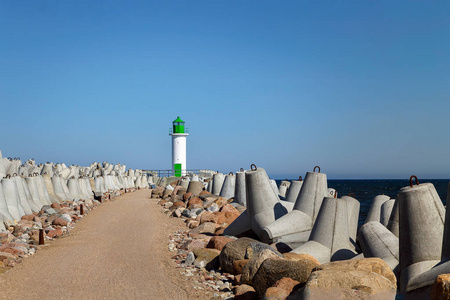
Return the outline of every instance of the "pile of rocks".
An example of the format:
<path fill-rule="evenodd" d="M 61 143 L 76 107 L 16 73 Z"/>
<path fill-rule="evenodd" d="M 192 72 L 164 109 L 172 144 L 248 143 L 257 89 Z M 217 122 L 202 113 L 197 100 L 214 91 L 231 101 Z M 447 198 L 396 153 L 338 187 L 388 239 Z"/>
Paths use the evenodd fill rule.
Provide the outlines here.
<path fill-rule="evenodd" d="M 394 299 L 397 291 L 397 280 L 390 267 L 381 258 L 361 258 L 320 264 L 312 255 L 291 253 L 291 247 L 280 247 L 279 243 L 268 244 L 260 242 L 257 236 L 248 231 L 243 237 L 223 236 L 224 230 L 245 211 L 245 207 L 233 202 L 233 198 L 228 199 L 202 190 L 196 193 L 188 192 L 175 181 L 164 188 L 157 188 L 152 191 L 152 196 L 163 207 L 162 211 L 169 216 L 185 219 L 186 229 L 180 230 L 169 237 L 168 249 L 176 254 L 172 257 L 179 268 L 183 269 L 182 274 L 189 277 L 195 289 L 204 290 L 217 299 L 285 299 L 289 297 L 293 299 L 325 299 L 333 297 L 339 299 L 374 297 L 378 299 Z"/>

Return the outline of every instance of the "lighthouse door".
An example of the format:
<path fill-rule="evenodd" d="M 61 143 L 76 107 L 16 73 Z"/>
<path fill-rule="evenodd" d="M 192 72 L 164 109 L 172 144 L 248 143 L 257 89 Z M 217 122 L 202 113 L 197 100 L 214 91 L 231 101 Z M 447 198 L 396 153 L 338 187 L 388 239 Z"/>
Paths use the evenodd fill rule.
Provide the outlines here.
<path fill-rule="evenodd" d="M 182 173 L 182 165 L 180 164 L 174 164 L 174 174 L 175 172 L 174 176 L 177 177 L 181 177 Z"/>

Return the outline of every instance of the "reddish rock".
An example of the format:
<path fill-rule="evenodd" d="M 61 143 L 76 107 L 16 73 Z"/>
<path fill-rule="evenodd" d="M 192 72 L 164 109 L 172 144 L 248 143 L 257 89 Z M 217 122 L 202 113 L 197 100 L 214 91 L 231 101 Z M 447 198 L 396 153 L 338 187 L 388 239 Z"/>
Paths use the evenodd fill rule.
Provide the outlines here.
<path fill-rule="evenodd" d="M 185 203 L 181 201 L 179 201 L 175 202 L 171 207 L 171 210 L 174 210 L 181 207 L 181 208 L 185 208 Z"/>
<path fill-rule="evenodd" d="M 273 286 L 274 287 L 279 288 L 284 290 L 289 294 L 293 291 L 299 288 L 300 282 L 299 282 L 288 277 L 283 277 L 283 278 L 277 281 Z"/>
<path fill-rule="evenodd" d="M 191 251 L 198 249 L 202 249 L 205 247 L 206 243 L 206 241 L 200 239 L 196 239 L 182 244 L 180 247 L 180 249 Z"/>
<path fill-rule="evenodd" d="M 187 207 L 188 209 L 203 208 L 203 201 L 198 197 L 191 197 L 187 203 Z"/>
<path fill-rule="evenodd" d="M 200 218 L 200 222 L 201 224 L 207 222 L 212 222 L 217 224 L 218 220 L 218 217 L 212 213 L 208 211 L 204 211 L 201 215 Z"/>
<path fill-rule="evenodd" d="M 218 219 L 217 224 L 231 224 L 238 216 L 239 218 L 239 213 L 228 212 L 224 212 L 221 211 L 217 212 L 212 213 L 217 216 Z"/>
<path fill-rule="evenodd" d="M 450 299 L 450 274 L 440 274 L 435 280 L 432 289 L 431 294 L 431 298 L 432 300 L 439 299 L 439 300 L 446 299 Z"/>
<path fill-rule="evenodd" d="M 9 242 L 15 238 L 15 236 L 8 231 L 6 232 L 4 232 L 0 233 L 0 243 L 4 244 L 5 243 Z"/>
<path fill-rule="evenodd" d="M 202 224 L 190 231 L 188 235 L 191 237 L 192 235 L 201 233 L 208 234 L 214 234 L 216 230 L 217 225 L 214 223 L 211 222 L 207 222 Z"/>
<path fill-rule="evenodd" d="M 207 245 L 206 247 L 209 248 L 213 248 L 221 251 L 225 245 L 229 242 L 231 242 L 235 240 L 233 239 L 228 237 L 222 236 L 213 236 Z"/>
<path fill-rule="evenodd" d="M 55 215 L 52 215 L 46 218 L 45 221 L 45 222 L 50 223 L 52 223 L 57 217 L 58 219 L 57 215 L 53 214 Z"/>
<path fill-rule="evenodd" d="M 185 193 L 183 196 L 183 200 L 186 201 L 187 201 L 194 195 L 190 192 Z"/>
<path fill-rule="evenodd" d="M 201 191 L 199 195 L 206 195 L 211 193 L 207 191 L 202 191 L 202 193 Z"/>
<path fill-rule="evenodd" d="M 49 231 L 47 234 L 48 237 L 52 238 L 59 237 L 63 235 L 63 233 L 61 229 L 56 229 Z"/>
<path fill-rule="evenodd" d="M 240 215 L 239 211 L 233 206 L 230 204 L 225 204 L 220 210 L 220 212 L 237 214 Z"/>
<path fill-rule="evenodd" d="M 271 287 L 267 289 L 264 295 L 264 299 L 267 300 L 284 300 L 290 295 L 286 291 L 280 288 L 276 287 Z"/>
<path fill-rule="evenodd" d="M 21 250 L 16 248 L 6 248 L 1 250 L 3 251 L 1 252 L 9 253 L 17 257 L 17 256 L 22 255 L 25 253 Z"/>
<path fill-rule="evenodd" d="M 61 205 L 58 203 L 52 203 L 51 206 L 53 208 L 56 210 L 59 209 L 61 209 Z"/>
<path fill-rule="evenodd" d="M 43 221 L 40 217 L 36 216 L 35 216 L 33 220 L 35 222 L 37 222 L 42 223 Z"/>
<path fill-rule="evenodd" d="M 21 217 L 22 220 L 33 221 L 35 216 L 32 214 L 30 215 L 25 215 Z"/>
<path fill-rule="evenodd" d="M 219 208 L 225 205 L 226 204 L 228 204 L 228 202 L 226 198 L 220 197 L 218 199 L 213 202 L 217 204 Z"/>
<path fill-rule="evenodd" d="M 66 226 L 68 225 L 68 221 L 62 218 L 56 218 L 52 223 L 53 225 Z"/>

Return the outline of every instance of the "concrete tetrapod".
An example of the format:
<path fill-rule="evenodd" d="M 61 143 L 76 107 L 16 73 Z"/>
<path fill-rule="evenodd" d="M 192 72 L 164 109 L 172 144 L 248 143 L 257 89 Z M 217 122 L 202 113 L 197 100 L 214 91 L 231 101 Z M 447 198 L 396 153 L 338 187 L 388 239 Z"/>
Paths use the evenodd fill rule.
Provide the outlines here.
<path fill-rule="evenodd" d="M 1 221 L 10 223 L 10 225 L 13 225 L 14 223 L 15 218 L 13 217 L 9 211 L 8 207 L 8 203 L 5 197 L 3 190 L 2 184 L 0 184 L 0 212 L 2 216 L 2 220 Z"/>
<path fill-rule="evenodd" d="M 30 176 L 26 178 L 26 182 L 31 195 L 32 200 L 38 208 L 40 212 L 41 209 L 43 205 L 44 207 L 44 203 L 41 202 L 38 191 L 36 177 L 31 176 L 33 175 L 28 175 Z"/>
<path fill-rule="evenodd" d="M 389 200 L 390 198 L 389 196 L 383 195 L 377 195 L 373 200 L 370 208 L 366 218 L 365 223 L 372 221 L 376 221 L 380 222 L 381 216 L 381 208 L 382 204 Z"/>
<path fill-rule="evenodd" d="M 14 221 L 19 221 L 24 214 L 25 216 L 25 214 L 22 207 L 19 202 L 19 197 L 15 181 L 8 175 L 6 177 L 1 180 L 4 196 L 6 200 L 8 210 L 10 214 L 14 219 Z"/>
<path fill-rule="evenodd" d="M 270 178 L 270 183 L 272 188 L 277 196 L 281 195 L 280 194 L 278 188 L 278 187 L 275 180 L 271 179 Z"/>
<path fill-rule="evenodd" d="M 445 215 L 442 215 L 443 203 L 436 203 L 435 196 L 436 192 L 432 184 L 419 184 L 416 177 L 412 176 L 410 180 L 411 186 L 405 187 L 401 189 L 398 195 L 399 209 L 399 234 L 400 268 L 401 272 L 400 279 L 400 288 L 402 292 L 406 291 L 409 281 L 416 276 L 429 270 L 439 262 L 441 258 Z M 412 182 L 412 178 L 416 178 L 417 185 L 413 186 Z"/>
<path fill-rule="evenodd" d="M 219 194 L 220 197 L 223 197 L 227 199 L 234 197 L 235 189 L 236 177 L 234 174 L 230 173 L 231 174 L 226 175 L 221 190 Z"/>
<path fill-rule="evenodd" d="M 380 214 L 380 222 L 383 226 L 387 227 L 392 213 L 395 202 L 395 199 L 389 199 L 381 205 Z"/>
<path fill-rule="evenodd" d="M 103 177 L 99 176 L 97 176 L 96 178 L 95 176 L 94 183 L 95 185 L 94 194 L 96 198 L 101 197 L 106 190 L 104 187 L 103 182 Z"/>
<path fill-rule="evenodd" d="M 32 214 L 33 212 L 29 204 L 24 187 L 22 182 L 22 178 L 18 176 L 15 176 L 11 178 L 15 181 L 18 195 L 18 198 L 21 205 L 25 214 L 28 215 Z"/>
<path fill-rule="evenodd" d="M 213 175 L 213 179 L 212 194 L 219 195 L 222 188 L 222 187 L 224 180 L 224 175 L 221 173 L 217 173 Z"/>
<path fill-rule="evenodd" d="M 59 175 L 54 174 L 51 178 L 51 180 L 54 192 L 55 197 L 60 201 L 64 201 L 69 200 L 67 196 L 64 191 L 61 180 L 59 176 Z"/>
<path fill-rule="evenodd" d="M 324 198 L 328 195 L 327 190 L 327 184 L 326 173 L 307 172 L 306 177 L 294 206 L 293 210 L 273 223 L 267 225 L 264 229 L 261 237 L 264 242 L 269 243 L 277 241 L 281 241 L 281 237 L 288 235 L 292 237 L 293 234 L 300 234 L 301 237 L 306 237 L 307 235 L 301 233 L 312 229 L 314 223 Z M 298 242 L 302 242 L 302 240 L 298 240 Z"/>
<path fill-rule="evenodd" d="M 398 195 L 397 198 L 395 200 L 388 223 L 386 227 L 396 236 L 399 237 L 399 212 Z"/>
<path fill-rule="evenodd" d="M 273 189 L 269 180 L 269 178 L 263 168 L 256 168 L 256 166 L 245 173 L 247 201 L 247 209 L 251 219 L 252 230 L 261 238 L 261 233 L 264 227 L 274 222 L 286 214 L 287 210 L 281 204 L 277 195 Z"/>
<path fill-rule="evenodd" d="M 180 186 L 185 189 L 187 190 L 189 186 L 190 181 L 189 178 L 183 178 L 180 182 Z"/>
<path fill-rule="evenodd" d="M 303 184 L 303 180 L 298 180 L 300 181 L 291 181 L 291 183 L 287 192 L 285 200 L 289 202 L 295 203 L 297 199 L 300 192 L 301 188 Z"/>
<path fill-rule="evenodd" d="M 450 273 L 450 210 L 447 204 L 447 207 L 445 217 L 445 223 L 443 237 L 441 259 L 440 263 L 439 263 L 427 272 L 424 272 L 412 278 L 408 283 L 406 289 L 406 299 L 417 299 L 424 298 L 430 295 L 431 287 L 436 279 L 440 274 L 446 274 Z M 450 203 L 450 184 L 449 182 L 447 192 L 447 203 Z"/>
<path fill-rule="evenodd" d="M 313 256 L 321 263 L 326 263 L 332 261 L 349 259 L 354 257 L 357 253 L 352 250 L 353 247 L 350 243 L 349 238 L 347 208 L 346 200 L 337 198 L 326 197 L 324 199 L 316 221 L 312 229 L 308 242 L 293 250 L 290 252 L 301 254 L 308 254 Z"/>
<path fill-rule="evenodd" d="M 285 197 L 290 186 L 290 182 L 285 180 L 283 182 L 282 180 L 278 188 L 279 194 L 281 197 Z"/>
<path fill-rule="evenodd" d="M 38 175 L 38 173 L 34 173 L 37 174 L 34 176 L 37 189 L 40 201 L 45 205 L 51 205 L 51 203 L 47 190 L 45 189 L 45 185 L 41 175 Z"/>
<path fill-rule="evenodd" d="M 50 176 L 46 174 L 42 175 L 41 174 L 45 187 L 45 189 L 47 192 L 51 202 L 54 203 L 59 203 L 62 199 L 56 195 L 53 187 L 52 180 Z"/>
<path fill-rule="evenodd" d="M 206 190 L 210 193 L 212 194 L 213 184 L 213 180 L 211 179 L 208 183 L 207 188 Z"/>
<path fill-rule="evenodd" d="M 40 209 L 33 200 L 29 189 L 27 184 L 25 178 L 21 178 L 19 177 L 23 187 L 26 197 L 28 203 L 33 212 L 39 212 L 40 210 Z"/>
<path fill-rule="evenodd" d="M 360 211 L 360 202 L 356 199 L 350 196 L 343 196 L 342 199 L 346 201 L 347 205 L 348 219 L 348 224 L 350 241 L 355 247 L 356 243 L 357 234 L 358 226 L 358 222 Z"/>
<path fill-rule="evenodd" d="M 83 199 L 88 199 L 89 197 L 88 192 L 86 187 L 85 182 L 82 177 L 81 177 L 77 179 L 81 197 Z"/>
<path fill-rule="evenodd" d="M 234 202 L 238 203 L 241 205 L 245 206 L 247 205 L 245 180 L 245 172 L 242 168 L 241 171 L 236 172 L 235 188 L 234 195 Z"/>
<path fill-rule="evenodd" d="M 365 258 L 366 257 L 378 257 L 384 260 L 394 272 L 398 278 L 400 271 L 398 267 L 399 263 L 399 239 L 378 221 L 372 221 L 364 224 L 359 230 L 358 237 Z"/>
<path fill-rule="evenodd" d="M 69 191 L 73 198 L 73 200 L 79 201 L 77 200 L 83 199 L 77 179 L 72 177 L 68 181 L 68 185 Z"/>
<path fill-rule="evenodd" d="M 197 196 L 202 192 L 203 188 L 203 183 L 199 181 L 190 181 L 188 187 L 187 192 L 191 192 L 193 195 L 197 195 Z"/>

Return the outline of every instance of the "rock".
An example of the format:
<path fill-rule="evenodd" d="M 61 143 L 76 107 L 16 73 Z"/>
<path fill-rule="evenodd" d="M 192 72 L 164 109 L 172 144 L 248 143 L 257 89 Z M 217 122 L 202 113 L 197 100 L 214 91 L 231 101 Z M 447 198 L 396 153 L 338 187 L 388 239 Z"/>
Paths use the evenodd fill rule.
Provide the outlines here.
<path fill-rule="evenodd" d="M 60 237 L 63 235 L 63 231 L 59 228 L 51 230 L 46 234 L 46 235 L 51 238 Z"/>
<path fill-rule="evenodd" d="M 0 243 L 3 244 L 4 244 L 11 241 L 16 237 L 8 231 L 4 232 L 1 232 L 0 235 Z"/>
<path fill-rule="evenodd" d="M 439 300 L 450 299 L 450 274 L 441 274 L 435 279 L 431 292 L 431 299 L 434 300 Z"/>
<path fill-rule="evenodd" d="M 187 223 L 187 226 L 191 229 L 195 228 L 199 226 L 199 221 L 194 220 L 190 219 L 189 219 Z"/>
<path fill-rule="evenodd" d="M 50 223 L 50 224 L 57 218 L 59 217 L 56 215 L 50 215 L 52 216 L 48 216 L 45 220 L 46 223 Z"/>
<path fill-rule="evenodd" d="M 173 202 L 169 202 L 169 201 L 165 203 L 164 206 L 165 209 L 169 209 L 172 205 L 173 207 Z"/>
<path fill-rule="evenodd" d="M 215 249 L 197 249 L 193 251 L 193 252 L 196 258 L 195 261 L 197 262 L 204 261 L 205 263 L 205 267 L 207 270 L 218 269 L 220 265 L 219 263 L 219 259 L 220 251 L 219 251 Z"/>
<path fill-rule="evenodd" d="M 203 201 L 198 197 L 194 197 L 196 196 L 192 197 L 191 197 L 187 203 L 188 210 L 189 209 L 203 208 Z"/>
<path fill-rule="evenodd" d="M 266 300 L 285 300 L 289 295 L 289 293 L 283 289 L 276 287 L 271 287 L 266 290 L 263 298 L 261 299 Z"/>
<path fill-rule="evenodd" d="M 175 201 L 171 207 L 171 210 L 174 210 L 180 208 L 184 208 L 186 207 L 184 202 L 180 201 L 176 201 L 176 203 Z"/>
<path fill-rule="evenodd" d="M 396 295 L 396 286 L 387 278 L 376 273 L 363 270 L 358 270 L 327 269 L 313 272 L 306 283 L 304 288 L 294 293 L 292 298 L 311 299 L 383 299 L 395 299 Z"/>
<path fill-rule="evenodd" d="M 354 259 L 341 261 L 337 261 L 324 264 L 316 268 L 316 270 L 328 270 L 332 269 L 341 270 L 359 270 L 376 273 L 386 278 L 391 281 L 394 286 L 398 286 L 397 285 L 396 277 L 391 269 L 383 259 L 379 258 L 365 258 L 361 259 Z"/>
<path fill-rule="evenodd" d="M 293 261 L 297 261 L 301 260 L 308 259 L 317 264 L 317 265 L 321 265 L 320 264 L 317 260 L 317 259 L 312 256 L 308 254 L 300 254 L 289 252 L 283 254 L 285 259 L 291 260 Z"/>
<path fill-rule="evenodd" d="M 252 285 L 252 280 L 255 275 L 258 271 L 261 265 L 266 259 L 271 258 L 276 259 L 281 257 L 272 251 L 268 249 L 264 249 L 264 250 L 260 252 L 249 261 L 243 268 L 241 274 L 242 272 L 241 282 L 245 284 L 249 284 Z"/>
<path fill-rule="evenodd" d="M 209 248 L 213 248 L 221 251 L 226 244 L 230 242 L 234 241 L 234 239 L 228 237 L 222 236 L 215 236 L 211 238 L 206 247 Z"/>
<path fill-rule="evenodd" d="M 275 287 L 280 288 L 284 290 L 289 294 L 300 287 L 300 282 L 297 281 L 287 277 L 283 277 L 283 278 L 279 280 L 275 283 L 273 287 Z"/>
<path fill-rule="evenodd" d="M 216 203 L 212 203 L 212 204 L 208 206 L 206 210 L 210 212 L 217 212 L 219 211 L 219 207 Z"/>
<path fill-rule="evenodd" d="M 213 202 L 219 198 L 219 196 L 218 195 L 210 194 L 202 194 L 204 195 L 199 195 L 199 199 L 200 197 L 203 201 L 208 203 L 209 204 Z"/>
<path fill-rule="evenodd" d="M 66 226 L 67 226 L 69 222 L 66 219 L 62 218 L 56 218 L 52 223 L 53 225 Z"/>
<path fill-rule="evenodd" d="M 189 236 L 195 234 L 203 233 L 210 234 L 214 234 L 216 230 L 216 224 L 211 222 L 207 222 L 200 225 L 189 232 Z"/>
<path fill-rule="evenodd" d="M 193 265 L 193 264 L 195 260 L 195 256 L 193 252 L 189 252 L 186 257 L 185 262 L 186 265 L 189 266 Z"/>
<path fill-rule="evenodd" d="M 213 202 L 216 203 L 218 206 L 220 208 L 227 204 L 228 204 L 228 199 L 221 197 L 218 198 L 218 199 Z"/>
<path fill-rule="evenodd" d="M 72 220 L 72 217 L 68 214 L 63 214 L 59 217 L 63 219 L 65 219 L 69 224 Z"/>
<path fill-rule="evenodd" d="M 230 204 L 226 203 L 227 204 L 224 204 L 220 210 L 222 212 L 227 213 L 225 212 L 232 213 L 240 215 L 240 213 L 235 207 Z"/>
<path fill-rule="evenodd" d="M 191 213 L 189 209 L 184 209 L 182 213 L 182 216 L 189 218 L 190 217 L 190 213 Z"/>
<path fill-rule="evenodd" d="M 206 211 L 201 215 L 200 219 L 200 223 L 210 222 L 217 223 L 218 221 L 218 217 L 211 212 L 210 211 Z"/>
<path fill-rule="evenodd" d="M 280 257 L 283 257 L 283 255 L 273 248 L 267 244 L 266 244 L 259 242 L 250 243 L 246 250 L 246 253 L 245 257 L 249 259 L 251 259 L 254 257 L 258 256 L 259 254 L 260 253 L 265 250 L 268 250 L 273 252 Z"/>
<path fill-rule="evenodd" d="M 153 189 L 152 192 L 152 198 L 159 198 L 163 195 L 164 191 L 165 190 L 160 188 L 158 189 Z"/>
<path fill-rule="evenodd" d="M 240 300 L 254 300 L 258 299 L 257 293 L 256 292 L 254 288 L 248 285 L 244 284 L 235 288 L 235 292 L 234 290 L 235 295 L 235 299 Z"/>
<path fill-rule="evenodd" d="M 220 212 L 214 212 L 213 214 L 217 216 L 218 220 L 217 219 L 217 224 L 231 224 L 238 216 L 239 218 L 239 214 L 235 213 L 227 212 L 222 212 L 218 211 Z"/>
<path fill-rule="evenodd" d="M 269 258 L 264 260 L 252 280 L 253 286 L 258 294 L 258 295 L 263 296 L 267 288 L 273 286 L 280 278 L 287 277 L 302 283 L 306 282 L 313 269 L 318 266 L 318 265 L 307 259 L 298 261 L 293 261 L 277 258 Z"/>
<path fill-rule="evenodd" d="M 195 250 L 196 249 L 201 249 L 205 247 L 206 243 L 206 241 L 199 239 L 193 239 L 195 240 L 186 241 L 180 245 L 180 249 L 191 251 Z"/>
<path fill-rule="evenodd" d="M 57 209 L 58 210 L 62 208 L 60 204 L 58 203 L 52 203 L 51 206 L 53 208 L 56 210 Z"/>
<path fill-rule="evenodd" d="M 200 195 L 212 195 L 207 191 L 204 191 L 200 192 L 199 196 Z"/>
<path fill-rule="evenodd" d="M 186 201 L 187 201 L 194 195 L 190 192 L 185 193 L 183 196 L 183 200 Z"/>
<path fill-rule="evenodd" d="M 13 254 L 5 252 L 0 252 L 0 261 L 4 261 L 6 259 L 15 260 L 16 258 L 17 257 L 13 255 Z"/>
<path fill-rule="evenodd" d="M 30 215 L 25 215 L 21 217 L 22 220 L 33 221 L 35 216 L 32 214 Z"/>
<path fill-rule="evenodd" d="M 240 260 L 245 259 L 246 248 L 249 244 L 253 242 L 257 242 L 256 240 L 249 238 L 243 237 L 231 242 L 227 243 L 223 248 L 219 257 L 220 263 L 222 270 L 229 273 L 233 273 L 233 262 L 236 260 Z"/>
<path fill-rule="evenodd" d="M 178 218 L 182 216 L 182 213 L 184 209 L 180 208 L 177 208 L 177 209 L 173 211 L 172 216 L 176 217 Z"/>
<path fill-rule="evenodd" d="M 233 263 L 233 274 L 237 275 L 241 275 L 241 279 L 242 278 L 243 269 L 245 266 L 250 260 L 251 259 L 245 259 L 241 260 L 235 260 Z M 241 280 L 239 281 L 243 282 Z"/>
<path fill-rule="evenodd" d="M 182 187 L 180 188 L 179 188 L 177 192 L 177 196 L 181 196 L 181 197 L 186 193 L 186 189 Z"/>

